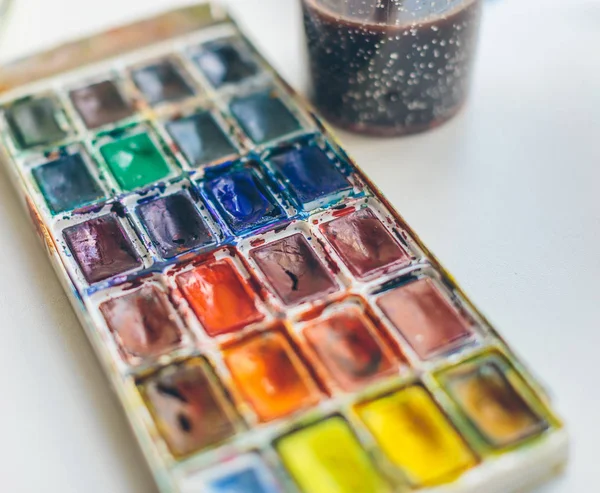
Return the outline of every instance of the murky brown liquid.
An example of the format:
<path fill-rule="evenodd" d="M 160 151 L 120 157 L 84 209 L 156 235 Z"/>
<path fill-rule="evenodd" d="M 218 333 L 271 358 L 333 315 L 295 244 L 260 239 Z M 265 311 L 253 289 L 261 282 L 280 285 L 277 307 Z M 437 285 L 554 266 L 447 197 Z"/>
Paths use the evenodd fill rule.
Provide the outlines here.
<path fill-rule="evenodd" d="M 359 132 L 382 135 L 397 135 L 421 131 L 444 122 L 456 113 L 465 100 L 468 90 L 481 10 L 480 0 L 391 0 L 378 2 L 374 0 L 304 0 L 303 4 L 315 103 L 326 117 L 342 127 Z"/>

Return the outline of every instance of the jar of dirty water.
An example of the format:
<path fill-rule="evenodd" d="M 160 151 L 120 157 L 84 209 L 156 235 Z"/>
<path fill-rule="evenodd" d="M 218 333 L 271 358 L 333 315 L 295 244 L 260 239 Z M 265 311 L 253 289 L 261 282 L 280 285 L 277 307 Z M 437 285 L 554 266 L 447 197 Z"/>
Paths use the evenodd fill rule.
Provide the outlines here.
<path fill-rule="evenodd" d="M 465 101 L 468 92 L 478 32 L 482 0 L 302 0 L 312 82 L 312 98 L 322 114 L 333 123 L 345 129 L 368 134 L 391 136 L 419 132 L 441 124 L 456 114 Z"/>

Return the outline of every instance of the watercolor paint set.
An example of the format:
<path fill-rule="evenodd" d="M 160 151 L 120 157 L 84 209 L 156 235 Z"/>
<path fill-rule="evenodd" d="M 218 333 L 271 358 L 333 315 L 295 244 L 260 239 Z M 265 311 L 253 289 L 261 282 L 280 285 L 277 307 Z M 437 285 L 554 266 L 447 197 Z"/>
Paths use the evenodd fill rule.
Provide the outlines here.
<path fill-rule="evenodd" d="M 370 493 L 404 491 L 503 493 L 525 489 L 560 471 L 566 459 L 567 434 L 541 386 L 402 219 L 335 140 L 314 112 L 284 83 L 221 8 L 205 4 L 178 10 L 13 63 L 0 69 L 0 147 L 2 159 L 119 399 L 161 491 L 189 493 Z"/>

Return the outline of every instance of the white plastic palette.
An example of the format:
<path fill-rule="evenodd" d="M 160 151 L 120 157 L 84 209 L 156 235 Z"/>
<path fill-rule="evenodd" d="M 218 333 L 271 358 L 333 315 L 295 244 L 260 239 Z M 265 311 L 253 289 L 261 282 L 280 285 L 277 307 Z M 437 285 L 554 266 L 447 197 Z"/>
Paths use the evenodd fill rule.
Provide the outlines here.
<path fill-rule="evenodd" d="M 339 145 L 312 110 L 285 84 L 219 8 L 203 5 L 176 11 L 0 69 L 0 157 L 19 192 L 56 270 L 120 400 L 162 492 L 243 492 L 366 493 L 401 491 L 497 493 L 520 491 L 559 471 L 566 460 L 567 436 L 543 389 L 409 227 Z"/>

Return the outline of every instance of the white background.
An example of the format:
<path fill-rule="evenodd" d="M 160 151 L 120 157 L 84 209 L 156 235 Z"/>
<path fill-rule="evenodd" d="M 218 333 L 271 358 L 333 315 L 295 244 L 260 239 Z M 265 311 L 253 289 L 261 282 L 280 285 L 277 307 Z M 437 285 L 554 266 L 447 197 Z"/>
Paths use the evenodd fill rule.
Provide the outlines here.
<path fill-rule="evenodd" d="M 498 0 L 487 2 L 473 94 L 466 110 L 450 123 L 433 132 L 410 138 L 385 140 L 340 134 L 342 142 L 484 311 L 549 387 L 572 432 L 573 457 L 565 476 L 539 489 L 539 493 L 592 493 L 600 491 L 598 452 L 600 445 L 600 389 L 598 385 L 600 344 L 600 53 L 600 0 Z M 156 493 L 155 489 L 125 421 L 75 317 L 4 176 L 0 179 L 0 491 L 8 493 Z M 173 6 L 173 0 L 18 0 L 0 50 L 0 60 L 48 47 L 54 43 Z M 292 84 L 302 90 L 305 82 L 298 0 L 229 0 L 234 13 L 267 56 Z"/>

